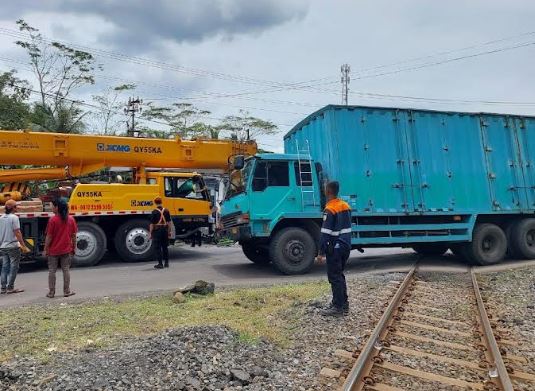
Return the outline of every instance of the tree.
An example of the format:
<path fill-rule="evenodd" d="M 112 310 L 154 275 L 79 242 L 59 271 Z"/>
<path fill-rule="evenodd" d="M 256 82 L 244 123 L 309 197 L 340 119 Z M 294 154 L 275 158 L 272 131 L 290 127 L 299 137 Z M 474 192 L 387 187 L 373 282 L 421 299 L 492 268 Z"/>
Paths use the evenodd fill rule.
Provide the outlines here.
<path fill-rule="evenodd" d="M 52 131 L 60 133 L 64 133 L 77 134 L 81 133 L 85 130 L 86 126 L 83 119 L 87 112 L 83 112 L 80 108 L 74 105 L 70 104 L 63 105 L 62 103 L 59 103 L 55 112 L 51 112 L 51 107 L 47 105 L 44 106 L 40 103 L 35 103 L 32 108 L 30 116 L 30 120 L 36 130 L 45 131 Z"/>
<path fill-rule="evenodd" d="M 202 136 L 205 134 L 198 133 L 205 131 L 207 125 L 201 122 L 202 118 L 210 114 L 209 111 L 197 108 L 189 103 L 175 103 L 170 106 L 156 106 L 153 102 L 149 102 L 148 107 L 141 116 L 147 119 L 161 121 L 170 127 L 172 132 L 183 138 Z"/>
<path fill-rule="evenodd" d="M 240 115 L 234 116 L 226 116 L 218 127 L 223 131 L 228 133 L 230 137 L 241 141 L 253 139 L 257 139 L 259 136 L 266 135 L 273 135 L 278 133 L 278 127 L 270 121 L 266 121 L 249 115 L 247 111 L 240 110 Z"/>
<path fill-rule="evenodd" d="M 102 95 L 93 95 L 92 97 L 93 101 L 100 107 L 93 112 L 93 117 L 95 120 L 95 133 L 107 135 L 116 135 L 121 133 L 120 126 L 124 124 L 124 116 L 122 112 L 124 104 L 122 101 L 122 96 L 124 92 L 133 90 L 137 87 L 133 84 L 125 84 L 106 89 Z"/>
<path fill-rule="evenodd" d="M 16 71 L 14 70 L 0 74 L 0 129 L 23 129 L 29 126 L 29 105 L 25 102 L 29 97 L 30 91 L 28 82 L 15 77 Z"/>
<path fill-rule="evenodd" d="M 190 133 L 197 137 L 201 137 L 213 139 L 218 139 L 221 131 L 221 128 L 218 126 L 213 126 L 209 124 L 202 122 L 196 122 L 189 127 Z"/>
<path fill-rule="evenodd" d="M 29 37 L 27 41 L 19 40 L 14 43 L 26 50 L 29 57 L 29 62 L 36 77 L 40 95 L 40 102 L 36 107 L 37 118 L 42 121 L 37 124 L 47 130 L 70 132 L 69 128 L 48 128 L 44 126 L 60 125 L 66 123 L 64 119 L 69 118 L 68 122 L 78 125 L 86 114 L 79 107 L 78 102 L 69 98 L 74 90 L 88 84 L 94 84 L 94 70 L 103 68 L 96 65 L 94 57 L 88 52 L 78 50 L 56 41 L 49 41 L 42 37 L 38 29 L 31 26 L 21 18 L 16 22 L 20 31 L 27 33 Z M 45 120 L 44 115 L 51 116 Z"/>

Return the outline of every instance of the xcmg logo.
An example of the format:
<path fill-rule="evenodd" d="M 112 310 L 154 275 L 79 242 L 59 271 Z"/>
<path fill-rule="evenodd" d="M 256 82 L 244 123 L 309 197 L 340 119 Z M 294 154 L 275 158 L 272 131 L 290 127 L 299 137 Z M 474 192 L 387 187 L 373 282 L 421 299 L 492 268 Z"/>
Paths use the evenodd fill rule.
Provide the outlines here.
<path fill-rule="evenodd" d="M 97 143 L 97 151 L 100 152 L 130 152 L 131 149 L 129 145 L 111 144 Z"/>

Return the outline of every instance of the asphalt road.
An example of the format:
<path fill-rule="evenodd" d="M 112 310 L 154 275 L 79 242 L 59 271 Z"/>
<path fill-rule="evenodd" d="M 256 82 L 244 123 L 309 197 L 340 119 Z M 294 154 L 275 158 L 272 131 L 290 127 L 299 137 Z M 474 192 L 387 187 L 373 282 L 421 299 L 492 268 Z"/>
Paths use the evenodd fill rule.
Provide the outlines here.
<path fill-rule="evenodd" d="M 259 266 L 252 263 L 245 258 L 239 247 L 221 248 L 209 246 L 194 249 L 185 246 L 170 248 L 171 261 L 169 269 L 155 270 L 152 262 L 134 263 L 122 263 L 110 255 L 99 266 L 87 268 L 74 268 L 71 272 L 71 285 L 76 295 L 66 299 L 62 297 L 62 274 L 58 270 L 57 295 L 53 301 L 58 303 L 120 295 L 127 295 L 165 290 L 169 291 L 200 279 L 213 282 L 219 286 L 260 285 L 325 278 L 324 265 L 315 265 L 310 274 L 302 276 L 286 276 L 276 272 L 269 266 Z M 369 249 L 363 254 L 353 250 L 347 269 L 347 275 L 359 273 L 378 273 L 408 270 L 419 257 L 411 250 L 395 248 L 393 249 Z M 0 296 L 0 306 L 13 306 L 52 301 L 45 297 L 47 290 L 47 271 L 44 264 L 25 266 L 17 278 L 16 287 L 25 289 L 24 293 Z M 469 267 L 452 256 L 429 258 L 420 260 L 420 269 L 425 270 L 456 272 L 464 272 Z M 498 266 L 481 268 L 481 271 L 505 269 L 527 265 L 535 265 L 534 261 L 509 261 Z"/>

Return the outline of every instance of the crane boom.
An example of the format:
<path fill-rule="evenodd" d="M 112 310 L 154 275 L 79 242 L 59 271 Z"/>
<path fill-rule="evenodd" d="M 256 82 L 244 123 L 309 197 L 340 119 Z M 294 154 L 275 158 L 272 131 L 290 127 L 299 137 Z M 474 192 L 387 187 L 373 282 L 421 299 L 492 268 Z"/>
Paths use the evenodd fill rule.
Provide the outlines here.
<path fill-rule="evenodd" d="M 82 135 L 20 131 L 0 131 L 0 165 L 16 165 L 53 166 L 58 167 L 55 172 L 75 176 L 83 175 L 107 167 L 129 167 L 136 168 L 142 172 L 147 167 L 193 169 L 227 169 L 229 158 L 235 155 L 252 155 L 256 153 L 257 147 L 255 141 L 242 142 L 235 140 L 183 140 L 178 137 L 172 140 L 91 135 Z M 26 170 L 19 176 L 12 170 L 0 170 L 0 183 L 6 178 L 11 181 L 34 179 L 53 176 L 51 169 L 42 172 L 36 168 L 31 174 Z"/>

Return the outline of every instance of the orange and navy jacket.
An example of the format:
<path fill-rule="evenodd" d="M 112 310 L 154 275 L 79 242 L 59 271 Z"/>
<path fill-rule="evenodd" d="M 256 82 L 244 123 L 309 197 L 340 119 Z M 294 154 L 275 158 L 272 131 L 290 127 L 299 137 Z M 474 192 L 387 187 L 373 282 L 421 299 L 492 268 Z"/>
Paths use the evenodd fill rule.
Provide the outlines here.
<path fill-rule="evenodd" d="M 338 199 L 334 199 L 328 202 L 324 210 L 323 219 L 323 224 L 321 229 L 320 244 L 320 252 L 326 255 L 331 247 L 331 250 L 337 246 L 343 246 L 347 249 L 351 249 L 351 210 L 349 206 L 345 201 Z"/>

